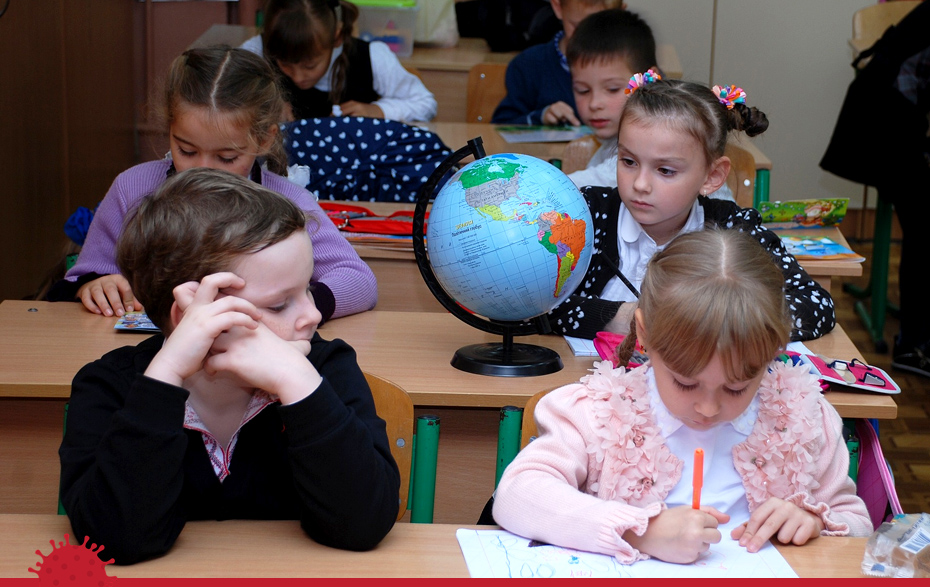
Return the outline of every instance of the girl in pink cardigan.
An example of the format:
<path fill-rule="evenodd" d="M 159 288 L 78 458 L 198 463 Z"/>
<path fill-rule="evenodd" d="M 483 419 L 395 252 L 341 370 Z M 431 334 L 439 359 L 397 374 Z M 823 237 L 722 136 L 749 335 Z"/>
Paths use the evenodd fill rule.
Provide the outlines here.
<path fill-rule="evenodd" d="M 596 363 L 592 374 L 547 394 L 534 410 L 540 434 L 508 466 L 495 493 L 493 517 L 500 526 L 519 535 L 557 545 L 612 555 L 625 564 L 652 557 L 670 562 L 691 563 L 720 540 L 735 540 L 754 553 L 770 539 L 801 545 L 820 535 L 869 535 L 873 530 L 867 510 L 848 474 L 848 452 L 841 433 L 841 417 L 823 397 L 816 377 L 804 366 L 791 366 L 772 359 L 788 342 L 790 327 L 781 273 L 768 254 L 750 237 L 737 231 L 706 230 L 679 236 L 649 262 L 628 342 L 639 340 L 650 360 L 634 369 L 615 368 L 608 362 Z M 705 450 L 701 509 L 692 509 L 693 454 L 696 448 Z M 620 347 L 617 364 L 625 364 L 631 349 Z"/>

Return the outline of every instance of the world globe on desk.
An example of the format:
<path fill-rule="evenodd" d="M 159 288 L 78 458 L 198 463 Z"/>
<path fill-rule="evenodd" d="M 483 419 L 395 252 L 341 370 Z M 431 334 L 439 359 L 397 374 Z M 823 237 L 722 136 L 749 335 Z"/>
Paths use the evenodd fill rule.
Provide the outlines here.
<path fill-rule="evenodd" d="M 450 156 L 436 169 L 419 193 L 413 224 L 413 243 L 418 266 L 431 292 L 444 307 L 461 320 L 478 329 L 502 336 L 502 342 L 468 345 L 458 349 L 450 363 L 458 369 L 478 374 L 511 377 L 541 375 L 561 370 L 563 364 L 557 352 L 538 345 L 514 343 L 513 336 L 551 333 L 546 314 L 574 291 L 586 273 L 593 251 L 593 230 L 590 211 L 583 196 L 569 178 L 552 164 L 531 156 L 512 153 L 485 155 L 480 136 Z M 436 193 L 437 184 L 461 161 L 470 155 L 476 159 L 455 172 Z M 426 209 L 434 192 L 433 203 L 426 221 Z"/>

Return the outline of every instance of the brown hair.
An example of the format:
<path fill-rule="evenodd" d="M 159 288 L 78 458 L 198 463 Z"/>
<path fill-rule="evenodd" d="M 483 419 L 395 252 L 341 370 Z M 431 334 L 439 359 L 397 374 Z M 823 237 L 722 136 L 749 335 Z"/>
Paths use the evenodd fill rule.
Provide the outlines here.
<path fill-rule="evenodd" d="M 264 10 L 264 23 L 262 31 L 263 53 L 272 63 L 279 62 L 296 64 L 333 49 L 338 40 L 342 41 L 343 53 L 334 61 L 329 100 L 335 104 L 341 103 L 346 82 L 349 59 L 356 49 L 352 32 L 359 13 L 357 6 L 344 0 L 267 0 Z M 337 39 L 337 28 L 341 23 L 341 28 Z"/>
<path fill-rule="evenodd" d="M 234 123 L 248 129 L 248 135 L 256 156 L 265 157 L 268 169 L 281 175 L 287 175 L 288 158 L 277 126 L 284 116 L 284 94 L 277 81 L 277 75 L 264 59 L 244 49 L 222 45 L 213 47 L 189 49 L 174 60 L 168 72 L 164 90 L 164 116 L 169 126 L 175 119 L 179 108 L 186 106 L 203 107 L 215 116 L 231 116 Z M 261 150 L 266 143 L 270 145 L 267 149 Z"/>
<path fill-rule="evenodd" d="M 566 48 L 566 58 L 571 67 L 583 67 L 594 63 L 622 59 L 632 72 L 642 72 L 656 65 L 656 44 L 651 29 L 647 23 L 635 13 L 621 9 L 609 9 L 590 14 L 579 23 Z"/>
<path fill-rule="evenodd" d="M 170 177 L 152 194 L 142 199 L 125 226 L 117 245 L 117 264 L 154 323 L 164 330 L 170 323 L 170 310 L 174 301 L 173 288 L 186 282 L 199 281 L 208 275 L 228 269 L 237 256 L 256 252 L 284 240 L 296 232 L 306 228 L 307 215 L 289 199 L 246 178 L 226 171 L 194 167 Z"/>
<path fill-rule="evenodd" d="M 646 123 L 661 121 L 694 137 L 702 147 L 708 164 L 724 155 L 729 130 L 742 131 L 753 137 L 765 131 L 769 124 L 765 114 L 754 107 L 739 103 L 729 110 L 707 86 L 692 82 L 664 78 L 658 81 L 640 86 L 630 95 L 621 115 L 620 126 L 629 121 L 638 121 Z"/>
<path fill-rule="evenodd" d="M 648 336 L 646 352 L 659 354 L 672 370 L 686 377 L 691 377 L 703 370 L 715 354 L 719 354 L 727 377 L 734 381 L 744 381 L 756 376 L 788 342 L 790 333 L 790 317 L 783 291 L 784 279 L 773 259 L 753 238 L 737 230 L 707 229 L 678 236 L 649 261 L 638 304 Z M 618 350 L 617 365 L 626 365 L 636 338 L 635 331 L 628 335 Z"/>

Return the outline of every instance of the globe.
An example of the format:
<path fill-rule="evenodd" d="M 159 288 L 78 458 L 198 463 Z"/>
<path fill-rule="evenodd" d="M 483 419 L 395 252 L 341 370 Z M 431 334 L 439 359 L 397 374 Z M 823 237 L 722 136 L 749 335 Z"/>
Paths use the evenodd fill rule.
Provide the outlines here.
<path fill-rule="evenodd" d="M 475 154 L 475 160 L 454 173 L 435 194 L 426 224 L 425 247 L 417 241 L 418 219 L 422 221 L 429 185 L 421 191 L 414 222 L 414 244 L 421 272 L 437 299 L 459 318 L 478 328 L 505 336 L 503 345 L 474 345 L 484 356 L 475 356 L 476 348 L 467 351 L 469 366 L 460 368 L 486 374 L 518 376 L 546 372 L 548 368 L 524 370 L 515 364 L 540 358 L 515 356 L 512 335 L 550 332 L 545 315 L 577 289 L 590 263 L 593 247 L 593 232 L 590 211 L 583 196 L 566 175 L 548 162 L 528 155 L 509 153 L 485 155 L 477 138 L 478 144 L 476 153 L 461 148 L 434 172 L 431 182 L 467 154 Z M 555 351 L 522 349 L 531 355 Z M 493 363 L 504 368 L 488 369 L 482 363 Z"/>
<path fill-rule="evenodd" d="M 427 248 L 432 269 L 444 290 L 468 310 L 493 320 L 524 321 L 548 312 L 577 288 L 591 259 L 593 232 L 589 208 L 580 192 L 566 175 L 550 163 L 527 155 L 506 153 L 487 156 L 470 163 L 456 173 L 441 189 L 434 201 L 427 225 Z"/>

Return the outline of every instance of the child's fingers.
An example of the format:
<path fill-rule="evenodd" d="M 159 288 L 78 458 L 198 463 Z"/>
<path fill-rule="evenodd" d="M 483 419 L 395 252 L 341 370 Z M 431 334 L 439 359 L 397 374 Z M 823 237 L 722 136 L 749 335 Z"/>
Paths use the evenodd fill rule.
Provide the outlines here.
<path fill-rule="evenodd" d="M 702 511 L 709 514 L 715 518 L 718 524 L 728 522 L 730 518 L 728 514 L 721 512 L 715 508 L 711 506 L 701 506 L 700 511 Z"/>

